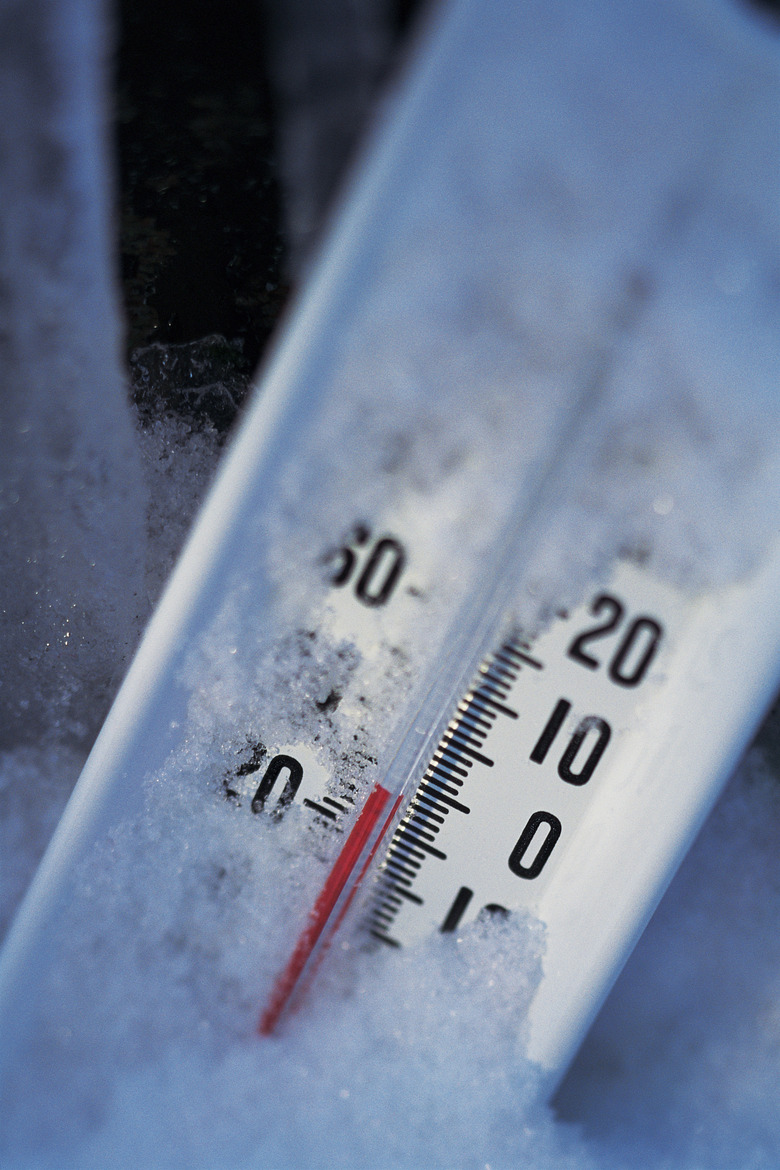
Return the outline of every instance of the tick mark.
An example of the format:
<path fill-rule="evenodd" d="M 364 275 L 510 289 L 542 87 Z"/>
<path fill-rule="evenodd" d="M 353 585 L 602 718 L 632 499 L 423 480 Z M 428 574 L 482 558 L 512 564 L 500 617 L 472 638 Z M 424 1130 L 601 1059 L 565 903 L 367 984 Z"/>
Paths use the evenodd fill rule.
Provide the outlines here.
<path fill-rule="evenodd" d="M 463 886 L 459 890 L 440 928 L 440 932 L 454 932 L 460 921 L 473 896 L 473 890 L 467 887 Z"/>

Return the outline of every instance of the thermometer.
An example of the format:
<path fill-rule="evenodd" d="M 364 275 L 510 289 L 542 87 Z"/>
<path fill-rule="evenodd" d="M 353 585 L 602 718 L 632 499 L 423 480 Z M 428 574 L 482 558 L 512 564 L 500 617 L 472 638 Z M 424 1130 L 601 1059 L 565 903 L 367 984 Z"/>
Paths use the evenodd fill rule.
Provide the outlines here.
<path fill-rule="evenodd" d="M 736 14 L 691 3 L 584 6 L 459 0 L 436 11 L 408 77 L 354 181 L 309 285 L 289 322 L 7 942 L 0 963 L 1 1073 L 9 1078 L 40 1037 L 67 1035 L 48 987 L 68 988 L 56 940 L 61 919 L 91 897 L 90 866 L 148 827 L 172 777 L 185 777 L 188 804 L 230 841 L 229 858 L 275 846 L 278 827 L 291 871 L 305 873 L 306 904 L 277 914 L 290 937 L 258 981 L 257 1030 L 284 1043 L 283 1013 L 297 1002 L 349 912 L 379 948 L 407 947 L 435 932 L 453 935 L 481 916 L 530 912 L 546 925 L 543 976 L 530 1008 L 529 1052 L 551 1092 L 776 689 L 780 659 L 780 487 L 773 288 L 763 269 L 778 252 L 774 221 L 776 61 Z M 148 881 L 141 919 L 154 930 L 156 883 Z M 196 836 L 180 843 L 189 861 L 207 844 Z M 256 894 L 274 905 L 273 874 Z M 223 943 L 240 948 L 248 926 Z"/>

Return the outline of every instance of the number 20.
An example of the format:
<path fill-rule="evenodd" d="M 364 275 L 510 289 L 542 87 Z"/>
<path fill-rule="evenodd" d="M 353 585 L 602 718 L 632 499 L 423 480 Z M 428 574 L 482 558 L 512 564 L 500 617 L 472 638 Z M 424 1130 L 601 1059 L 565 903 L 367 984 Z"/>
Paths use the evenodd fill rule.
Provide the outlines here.
<path fill-rule="evenodd" d="M 643 615 L 634 619 L 629 625 L 608 664 L 608 675 L 612 682 L 624 687 L 636 687 L 642 682 L 659 648 L 663 634 L 663 627 L 656 619 Z M 613 595 L 599 594 L 592 603 L 589 611 L 593 617 L 604 619 L 597 624 L 589 627 L 574 638 L 567 651 L 569 657 L 592 670 L 598 669 L 602 662 L 585 651 L 585 646 L 608 636 L 616 630 L 626 616 L 623 604 Z"/>

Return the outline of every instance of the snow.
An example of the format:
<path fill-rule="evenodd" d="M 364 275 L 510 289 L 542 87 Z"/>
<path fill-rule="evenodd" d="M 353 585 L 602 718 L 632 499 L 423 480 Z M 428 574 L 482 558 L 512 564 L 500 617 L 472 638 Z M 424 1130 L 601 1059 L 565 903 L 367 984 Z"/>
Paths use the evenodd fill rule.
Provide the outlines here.
<path fill-rule="evenodd" d="M 428 77 L 446 67 L 446 52 L 469 46 L 456 80 L 432 111 L 439 137 L 380 160 L 378 173 L 410 182 L 365 249 L 358 229 L 373 220 L 370 196 L 341 227 L 239 437 L 84 776 L 6 956 L 24 978 L 2 1008 L 6 1044 L 0 1149 L 10 1167 L 423 1166 L 564 1168 L 776 1166 L 780 1154 L 777 944 L 780 739 L 771 719 L 690 855 L 560 1090 L 556 1112 L 536 1099 L 537 1071 L 523 1058 L 524 1016 L 544 963 L 544 929 L 531 919 L 488 920 L 397 954 L 364 952 L 361 933 L 345 931 L 307 1000 L 272 1039 L 254 1035 L 258 1012 L 342 837 L 296 804 L 280 819 L 252 814 L 258 760 L 304 743 L 321 770 L 357 796 L 369 790 L 423 700 L 443 647 L 513 540 L 536 540 L 513 611 L 531 620 L 577 591 L 620 550 L 691 592 L 749 574 L 777 533 L 778 493 L 776 133 L 778 54 L 760 30 L 721 4 L 612 5 L 454 6 Z M 125 437 L 98 419 L 73 463 L 83 470 L 110 586 L 80 571 L 95 629 L 112 622 L 129 580 L 136 597 L 124 634 L 71 666 L 60 644 L 56 668 L 99 697 L 164 575 L 215 457 L 215 439 L 158 418 L 127 452 Z M 8 747 L 1 771 L 6 912 L 17 899 L 85 749 L 80 719 L 44 693 L 37 708 L 52 727 L 72 718 L 79 734 Z M 411 567 L 393 604 L 354 616 L 355 592 L 331 588 L 332 553 L 359 524 L 403 539 Z M 34 586 L 22 532 L 7 540 L 18 593 Z M 82 413 L 121 397 L 91 376 Z M 93 487 L 102 472 L 136 485 L 118 501 Z M 33 512 L 44 516 L 62 494 L 56 477 Z M 37 694 L 37 672 L 21 666 L 13 685 Z M 47 925 L 18 967 L 30 924 Z M 403 114 L 416 130 L 425 84 Z M 55 598 L 70 597 L 68 575 L 51 585 Z M 147 554 L 136 530 L 145 507 Z M 81 531 L 66 506 L 63 531 Z"/>
<path fill-rule="evenodd" d="M 122 929 L 107 935 L 98 951 L 74 956 L 81 988 L 68 990 L 73 1018 L 60 997 L 56 1029 L 46 1036 L 43 1062 L 29 1062 L 27 1092 L 47 1104 L 24 1115 L 32 1134 L 4 1124 L 8 1165 L 107 1166 L 523 1166 L 612 1170 L 617 1167 L 773 1167 L 780 1144 L 775 1092 L 780 1061 L 778 959 L 775 925 L 780 899 L 775 861 L 780 835 L 780 786 L 761 749 L 743 765 L 673 884 L 558 1096 L 562 1120 L 532 1101 L 533 1075 L 519 1053 L 523 1009 L 537 973 L 542 940 L 532 923 L 491 923 L 395 956 L 345 954 L 283 1035 L 262 1047 L 246 1028 L 257 1007 L 252 985 L 267 955 L 251 937 L 257 927 L 257 852 L 220 879 L 227 857 L 217 817 L 206 823 L 185 799 L 149 827 L 143 843 L 154 852 L 153 879 L 163 883 L 164 896 L 142 909 L 131 892 L 143 883 L 142 853 L 122 841 L 112 843 L 113 873 L 93 869 L 89 906 L 109 895 Z M 57 1077 L 55 1054 L 74 1043 L 67 1029 L 79 1034 L 81 1073 L 76 1083 Z M 130 975 L 128 942 L 140 928 L 147 942 L 144 966 Z M 204 836 L 212 843 L 194 866 L 187 855 Z M 184 843 L 170 828 L 183 816 L 190 827 Z M 778 729 L 769 723 L 763 739 L 777 751 Z M 32 1136 L 40 1157 L 22 1155 Z M 202 897 L 202 875 L 208 876 L 209 897 Z"/>
<path fill-rule="evenodd" d="M 99 727 L 135 639 L 143 545 L 143 486 L 130 415 L 123 398 L 120 318 L 112 279 L 110 193 L 105 154 L 104 60 L 107 49 L 105 23 L 92 0 L 4 5 L 0 41 L 0 204 L 0 333 L 2 340 L 0 412 L 3 458 L 0 504 L 0 607 L 5 617 L 4 649 L 0 687 L 0 745 L 64 736 L 88 745 Z"/>
<path fill-rule="evenodd" d="M 635 1165 L 776 1166 L 780 1144 L 776 1090 L 780 1052 L 780 963 L 775 928 L 779 892 L 777 868 L 770 862 L 778 847 L 780 792 L 776 762 L 767 760 L 776 749 L 778 729 L 775 712 L 697 841 L 631 959 L 558 1096 L 562 1117 L 579 1120 L 587 1137 L 607 1160 L 621 1157 Z"/>
<path fill-rule="evenodd" d="M 31 725 L 39 740 L 25 743 L 30 731 L 30 722 L 11 719 L 5 726 L 11 745 L 2 754 L 0 768 L 0 937 L 4 934 L 52 834 L 85 761 L 89 744 L 85 740 L 81 719 L 76 726 L 72 708 L 68 718 L 62 717 L 60 701 L 46 692 L 48 720 Z M 141 546 L 143 557 L 132 573 L 136 584 L 134 603 L 135 613 L 126 638 L 131 644 L 140 634 L 141 626 L 160 594 L 215 469 L 219 453 L 217 435 L 211 430 L 194 431 L 190 423 L 171 416 L 136 430 L 136 454 L 143 493 L 138 500 L 145 536 Z M 93 596 L 88 614 L 92 620 L 83 630 L 88 668 L 83 675 L 80 661 L 75 666 L 66 646 L 61 642 L 53 675 L 75 692 L 80 711 L 100 710 L 124 662 L 109 660 L 107 666 L 93 640 L 93 628 L 112 615 L 101 611 L 112 603 L 112 594 L 107 592 Z M 18 676 L 11 674 L 16 650 L 12 621 L 6 614 L 3 628 L 8 631 L 6 671 L 22 704 L 30 693 L 23 662 Z M 56 628 L 63 594 L 58 594 L 46 619 L 47 629 Z M 56 633 L 40 634 L 54 641 Z"/>

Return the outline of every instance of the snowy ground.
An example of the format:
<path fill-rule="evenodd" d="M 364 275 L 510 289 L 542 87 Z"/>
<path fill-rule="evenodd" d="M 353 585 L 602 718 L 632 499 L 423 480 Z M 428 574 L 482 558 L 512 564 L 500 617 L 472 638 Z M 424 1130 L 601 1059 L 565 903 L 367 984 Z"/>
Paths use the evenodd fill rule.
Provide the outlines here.
<path fill-rule="evenodd" d="M 617 1167 L 775 1168 L 780 1154 L 780 1130 L 776 1094 L 780 1068 L 780 951 L 775 924 L 780 907 L 780 726 L 770 715 L 755 745 L 714 812 L 619 981 L 559 1095 L 556 1116 L 527 1103 L 528 1075 L 510 1037 L 522 1015 L 523 1000 L 514 965 L 521 961 L 534 979 L 534 937 L 478 939 L 474 930 L 448 952 L 440 941 L 428 952 L 378 967 L 365 961 L 355 997 L 326 999 L 317 1013 L 298 1020 L 286 1055 L 261 1053 L 229 1023 L 228 1042 L 191 1045 L 184 1032 L 149 1078 L 140 1073 L 113 1098 L 102 1134 L 70 1156 L 57 1140 L 54 1165 L 95 1166 L 497 1166 L 607 1170 Z M 8 750 L 2 760 L 3 911 L 10 914 L 74 781 L 84 755 L 70 747 Z M 150 512 L 150 578 L 167 567 L 183 522 L 182 494 L 213 465 L 215 445 L 169 422 L 143 437 L 154 507 Z M 72 1121 L 50 1098 L 46 1108 L 61 1139 Z M 227 908 L 217 902 L 218 921 Z"/>

